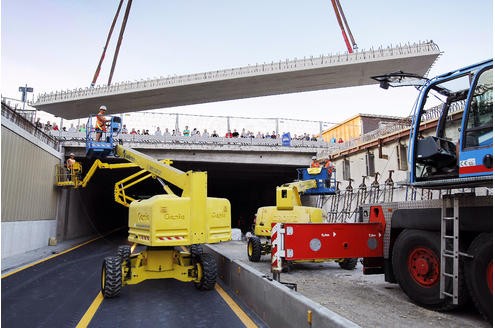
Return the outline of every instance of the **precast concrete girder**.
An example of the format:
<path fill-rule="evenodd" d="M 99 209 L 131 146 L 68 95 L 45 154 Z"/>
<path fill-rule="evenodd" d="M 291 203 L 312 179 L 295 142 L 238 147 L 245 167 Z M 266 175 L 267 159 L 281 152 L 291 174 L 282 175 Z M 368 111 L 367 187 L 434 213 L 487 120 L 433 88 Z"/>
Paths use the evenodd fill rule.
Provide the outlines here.
<path fill-rule="evenodd" d="M 359 52 L 282 61 L 273 63 L 194 74 L 133 82 L 116 83 L 109 86 L 102 86 L 40 94 L 32 106 L 65 119 L 73 119 L 87 117 L 103 104 L 110 108 L 113 113 L 123 113 L 187 105 L 281 94 L 375 84 L 377 82 L 369 77 L 399 71 L 425 75 L 440 54 L 438 46 L 431 41 L 422 43 Z"/>

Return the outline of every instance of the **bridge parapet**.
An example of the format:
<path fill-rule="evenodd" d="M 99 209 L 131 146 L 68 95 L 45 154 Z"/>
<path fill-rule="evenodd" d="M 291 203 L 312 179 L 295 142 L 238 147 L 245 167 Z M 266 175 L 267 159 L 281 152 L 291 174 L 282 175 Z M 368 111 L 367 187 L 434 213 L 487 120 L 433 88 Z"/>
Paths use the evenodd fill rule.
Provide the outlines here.
<path fill-rule="evenodd" d="M 166 144 L 170 146 L 174 145 L 180 148 L 187 148 L 193 146 L 202 146 L 202 148 L 210 148 L 231 146 L 234 147 L 243 146 L 269 148 L 276 148 L 281 147 L 287 151 L 292 151 L 297 152 L 301 147 L 306 151 L 309 149 L 319 150 L 323 149 L 330 150 L 336 150 L 341 148 L 340 144 L 330 144 L 321 140 L 316 141 L 292 139 L 289 146 L 284 146 L 281 138 L 266 138 L 262 139 L 258 138 L 236 138 L 214 137 L 188 136 L 174 136 L 168 135 L 164 136 L 150 135 L 144 135 L 124 134 L 120 137 L 125 144 L 136 144 L 147 149 L 146 145 L 153 147 Z M 55 133 L 54 137 L 66 146 L 84 146 L 86 135 L 82 132 L 65 132 L 61 131 Z"/>

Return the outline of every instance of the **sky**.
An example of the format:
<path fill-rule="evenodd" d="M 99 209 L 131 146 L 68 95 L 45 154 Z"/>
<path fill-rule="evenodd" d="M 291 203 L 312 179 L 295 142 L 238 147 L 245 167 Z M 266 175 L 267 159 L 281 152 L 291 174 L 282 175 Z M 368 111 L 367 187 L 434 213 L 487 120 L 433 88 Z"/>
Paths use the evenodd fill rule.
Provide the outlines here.
<path fill-rule="evenodd" d="M 112 82 L 137 80 L 172 75 L 179 75 L 253 65 L 259 63 L 314 56 L 342 53 L 347 52 L 330 0 L 252 0 L 248 1 L 210 0 L 134 0 L 126 28 Z M 101 55 L 110 26 L 118 5 L 119 0 L 1 0 L 1 92 L 3 97 L 20 98 L 19 86 L 27 85 L 35 90 L 30 99 L 41 93 L 89 86 Z M 366 50 L 432 40 L 439 46 L 442 54 L 429 72 L 430 77 L 493 57 L 493 4 L 491 0 L 474 0 L 359 1 L 340 0 L 359 50 Z M 339 123 L 359 113 L 399 116 L 409 116 L 417 93 L 414 89 L 395 89 L 383 90 L 374 85 L 370 86 L 308 92 L 162 109 L 163 113 L 278 118 Z M 120 24 L 119 19 L 97 83 L 105 84 L 108 78 Z"/>

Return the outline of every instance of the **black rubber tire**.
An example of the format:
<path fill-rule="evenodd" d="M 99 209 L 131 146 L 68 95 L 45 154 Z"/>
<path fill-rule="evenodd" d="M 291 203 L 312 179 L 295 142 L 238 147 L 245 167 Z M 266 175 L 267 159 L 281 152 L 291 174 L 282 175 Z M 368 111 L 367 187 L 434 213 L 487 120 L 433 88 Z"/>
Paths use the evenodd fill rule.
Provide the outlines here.
<path fill-rule="evenodd" d="M 341 268 L 345 270 L 354 270 L 356 267 L 358 260 L 358 258 L 346 258 L 341 261 L 338 262 L 340 267 Z"/>
<path fill-rule="evenodd" d="M 247 250 L 248 258 L 251 262 L 258 262 L 260 261 L 262 248 L 261 241 L 258 236 L 254 236 L 249 238 L 247 246 Z"/>
<path fill-rule="evenodd" d="M 118 247 L 118 251 L 117 252 L 122 262 L 122 263 L 126 261 L 130 258 L 131 252 L 131 247 L 128 245 L 122 245 Z"/>
<path fill-rule="evenodd" d="M 122 276 L 121 261 L 119 256 L 111 256 L 105 258 L 103 262 L 101 276 L 101 292 L 105 298 L 111 298 L 115 297 L 119 295 L 122 287 Z"/>
<path fill-rule="evenodd" d="M 489 276 L 493 260 L 493 233 L 482 233 L 475 238 L 468 249 L 467 253 L 473 256 L 473 258 L 469 258 L 464 261 L 464 271 L 466 280 L 466 284 L 474 304 L 478 310 L 486 320 L 492 322 L 493 318 L 493 295 L 488 284 L 488 281 L 492 282 L 493 277 Z"/>
<path fill-rule="evenodd" d="M 217 266 L 215 258 L 212 254 L 207 253 L 203 253 L 199 255 L 199 260 L 197 264 L 201 267 L 201 274 L 200 281 L 195 283 L 195 287 L 200 290 L 213 290 L 216 283 L 217 275 Z"/>
<path fill-rule="evenodd" d="M 190 251 L 191 255 L 195 257 L 199 257 L 203 252 L 203 246 L 200 244 L 194 244 L 190 246 Z"/>
<path fill-rule="evenodd" d="M 465 286 L 463 274 L 463 267 L 462 262 L 459 268 L 459 288 L 458 305 L 454 305 L 449 297 L 440 298 L 440 237 L 439 233 L 421 230 L 406 229 L 400 233 L 393 247 L 392 258 L 392 263 L 394 274 L 401 288 L 408 296 L 413 301 L 417 304 L 426 308 L 439 311 L 448 311 L 459 307 L 465 304 L 468 299 L 467 290 Z M 414 266 L 409 267 L 410 262 L 409 258 L 411 254 L 420 249 L 426 250 L 433 256 L 436 264 L 430 267 L 435 267 L 436 273 L 428 286 L 419 284 L 413 277 Z M 446 290 L 452 290 L 452 283 L 450 279 L 446 279 Z"/>

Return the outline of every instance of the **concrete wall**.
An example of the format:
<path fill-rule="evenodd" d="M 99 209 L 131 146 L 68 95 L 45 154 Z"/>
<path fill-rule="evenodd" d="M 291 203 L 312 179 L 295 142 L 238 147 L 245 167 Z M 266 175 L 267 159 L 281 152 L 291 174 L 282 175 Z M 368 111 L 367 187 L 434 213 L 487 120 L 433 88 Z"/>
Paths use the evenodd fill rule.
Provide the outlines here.
<path fill-rule="evenodd" d="M 247 307 L 255 313 L 270 327 L 359 327 L 358 325 L 344 318 L 325 307 L 292 290 L 280 283 L 264 277 L 262 273 L 239 261 L 232 260 L 215 250 L 215 245 L 208 245 L 205 250 L 216 257 L 218 268 L 218 275 L 221 283 L 229 287 L 241 301 L 245 303 Z M 308 323 L 308 311 L 312 312 L 312 320 L 311 324 Z"/>
<path fill-rule="evenodd" d="M 61 153 L 41 142 L 36 138 L 8 120 L 2 118 L 1 137 L 1 177 L 2 207 L 1 212 L 2 232 L 2 258 L 18 254 L 47 245 L 49 237 L 54 236 L 55 233 L 59 195 L 54 185 L 55 164 L 60 163 Z"/>

